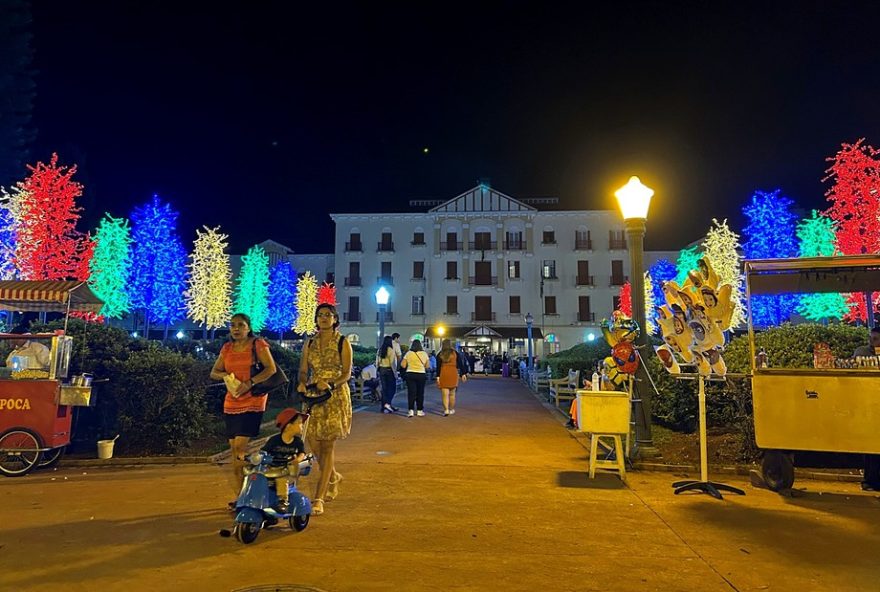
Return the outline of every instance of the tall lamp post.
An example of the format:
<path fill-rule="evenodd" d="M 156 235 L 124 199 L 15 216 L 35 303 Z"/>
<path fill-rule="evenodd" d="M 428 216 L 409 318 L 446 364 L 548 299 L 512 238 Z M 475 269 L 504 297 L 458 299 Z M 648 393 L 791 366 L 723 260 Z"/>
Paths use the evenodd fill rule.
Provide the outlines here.
<path fill-rule="evenodd" d="M 377 339 L 377 349 L 381 347 L 382 339 L 384 335 L 385 313 L 386 307 L 389 300 L 390 294 L 384 286 L 380 286 L 375 293 L 375 299 L 379 309 L 379 327 Z"/>
<path fill-rule="evenodd" d="M 626 237 L 630 255 L 632 314 L 640 329 L 637 345 L 648 346 L 650 342 L 648 334 L 645 314 L 643 253 L 647 214 L 654 191 L 641 183 L 637 176 L 632 176 L 626 185 L 615 191 L 625 224 Z M 635 382 L 633 391 L 636 404 L 636 448 L 635 453 L 643 458 L 659 456 L 653 443 L 651 427 L 651 391 L 646 387 L 642 387 L 639 382 Z M 642 347 L 639 352 L 644 352 L 643 361 L 652 351 L 652 347 Z M 641 372 L 647 372 L 642 363 Z M 646 381 L 639 381 L 644 385 Z"/>
<path fill-rule="evenodd" d="M 527 372 L 531 374 L 533 367 L 532 342 L 532 333 L 533 317 L 530 312 L 525 315 L 525 320 L 527 328 L 527 360 L 528 364 L 527 368 Z"/>

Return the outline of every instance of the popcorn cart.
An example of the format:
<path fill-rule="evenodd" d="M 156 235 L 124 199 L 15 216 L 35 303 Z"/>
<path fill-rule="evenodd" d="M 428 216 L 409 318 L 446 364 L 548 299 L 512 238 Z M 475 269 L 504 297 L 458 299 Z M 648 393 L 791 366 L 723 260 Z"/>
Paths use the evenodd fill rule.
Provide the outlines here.
<path fill-rule="evenodd" d="M 880 358 L 873 356 L 834 358 L 826 344 L 814 344 L 812 367 L 777 367 L 768 363 L 774 352 L 757 351 L 751 315 L 751 302 L 759 295 L 799 294 L 805 297 L 816 294 L 863 294 L 880 290 L 880 256 L 876 255 L 826 257 L 745 261 L 745 275 L 749 314 L 748 326 L 752 369 L 752 386 L 756 444 L 764 450 L 762 475 L 770 489 L 777 491 L 790 488 L 794 481 L 794 451 L 872 454 L 880 453 Z"/>
<path fill-rule="evenodd" d="M 47 369 L 30 367 L 26 359 L 10 355 L 11 366 L 0 367 L 0 473 L 6 476 L 23 476 L 36 467 L 52 466 L 58 462 L 71 439 L 72 406 L 87 406 L 91 401 L 91 378 L 84 375 L 68 380 L 69 366 L 72 348 L 72 338 L 66 335 L 67 319 L 71 311 L 99 313 L 103 303 L 83 281 L 0 281 L 0 310 L 28 312 L 59 312 L 65 314 L 65 329 L 48 334 L 29 334 L 24 339 L 51 342 L 49 364 Z M 21 340 L 24 336 L 11 334 L 0 334 L 0 341 Z"/>

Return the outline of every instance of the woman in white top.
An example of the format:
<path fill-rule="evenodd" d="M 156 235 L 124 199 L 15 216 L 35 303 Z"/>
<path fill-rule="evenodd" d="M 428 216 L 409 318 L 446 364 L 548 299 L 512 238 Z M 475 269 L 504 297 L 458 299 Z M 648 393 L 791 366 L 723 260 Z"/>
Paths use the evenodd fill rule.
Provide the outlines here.
<path fill-rule="evenodd" d="M 425 416 L 424 407 L 424 394 L 426 382 L 426 371 L 430 364 L 429 356 L 423 351 L 421 340 L 414 340 L 409 351 L 404 356 L 401 362 L 401 367 L 406 369 L 406 379 L 409 411 L 407 417 L 420 416 Z"/>

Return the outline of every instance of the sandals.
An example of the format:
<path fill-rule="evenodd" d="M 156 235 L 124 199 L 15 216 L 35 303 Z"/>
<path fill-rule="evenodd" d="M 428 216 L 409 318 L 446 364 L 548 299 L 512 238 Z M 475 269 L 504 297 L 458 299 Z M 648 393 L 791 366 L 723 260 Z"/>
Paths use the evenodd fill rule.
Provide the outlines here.
<path fill-rule="evenodd" d="M 337 497 L 339 492 L 339 484 L 343 478 L 341 474 L 335 471 L 333 475 L 330 480 L 327 492 L 325 496 L 326 501 L 331 501 Z"/>
<path fill-rule="evenodd" d="M 323 504 L 324 504 L 323 500 L 319 498 L 315 498 L 317 499 L 312 500 L 312 508 L 311 515 L 320 515 L 324 513 L 324 508 Z"/>

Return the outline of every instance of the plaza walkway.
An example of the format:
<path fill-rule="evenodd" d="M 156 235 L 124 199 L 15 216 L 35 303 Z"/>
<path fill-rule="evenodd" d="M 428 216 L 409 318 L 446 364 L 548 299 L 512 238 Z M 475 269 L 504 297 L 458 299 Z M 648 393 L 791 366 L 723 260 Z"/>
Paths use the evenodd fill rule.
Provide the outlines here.
<path fill-rule="evenodd" d="M 669 485 L 677 477 L 662 473 L 630 473 L 627 486 L 612 476 L 587 479 L 587 451 L 563 427 L 560 420 L 514 379 L 476 377 L 461 389 L 457 415 L 442 417 L 436 389 L 429 389 L 428 417 L 381 416 L 375 407 L 357 411 L 352 436 L 339 445 L 338 466 L 344 476 L 339 497 L 300 534 L 281 529 L 265 532 L 249 547 L 215 534 L 230 522 L 222 507 L 229 498 L 224 466 L 192 465 L 161 467 L 64 468 L 0 482 L 0 590 L 92 591 L 139 590 L 230 590 L 298 584 L 328 591 L 511 590 L 659 590 L 742 591 L 877 590 L 880 579 L 880 502 L 851 484 L 801 481 L 806 490 L 799 498 L 785 498 L 724 476 L 746 489 L 748 495 L 719 501 L 700 495 L 674 496 Z"/>

